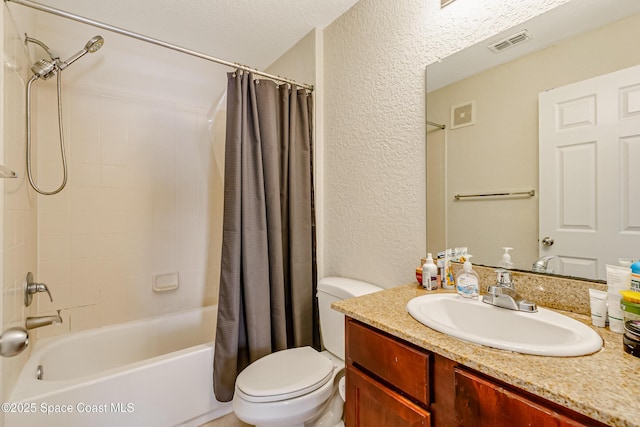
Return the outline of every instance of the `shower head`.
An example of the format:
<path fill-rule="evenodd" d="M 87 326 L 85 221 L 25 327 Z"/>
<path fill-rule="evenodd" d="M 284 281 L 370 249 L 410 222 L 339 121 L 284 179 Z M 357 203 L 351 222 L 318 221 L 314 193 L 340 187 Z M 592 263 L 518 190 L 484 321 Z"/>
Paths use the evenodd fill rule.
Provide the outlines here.
<path fill-rule="evenodd" d="M 57 67 L 55 62 L 50 61 L 43 59 L 36 62 L 31 68 L 31 70 L 34 74 L 33 78 L 41 78 L 46 80 L 56 75 L 59 70 Z"/>
<path fill-rule="evenodd" d="M 65 61 L 60 61 L 60 58 L 54 56 L 46 45 L 38 40 L 29 37 L 25 35 L 25 42 L 31 42 L 39 45 L 46 51 L 51 58 L 51 61 L 43 59 L 36 62 L 31 68 L 31 70 L 34 74 L 33 79 L 41 78 L 45 80 L 55 76 L 58 72 L 63 70 L 86 54 L 89 53 L 93 53 L 100 49 L 104 43 L 103 37 L 98 35 L 90 39 L 86 44 L 84 48 Z"/>
<path fill-rule="evenodd" d="M 92 38 L 86 43 L 85 48 L 89 53 L 93 53 L 100 49 L 104 43 L 104 40 L 102 36 L 98 35 Z"/>
<path fill-rule="evenodd" d="M 61 71 L 79 59 L 83 56 L 88 53 L 93 53 L 100 49 L 104 43 L 104 40 L 102 36 L 97 35 L 90 39 L 86 44 L 84 48 L 65 61 L 59 63 L 58 65 Z"/>

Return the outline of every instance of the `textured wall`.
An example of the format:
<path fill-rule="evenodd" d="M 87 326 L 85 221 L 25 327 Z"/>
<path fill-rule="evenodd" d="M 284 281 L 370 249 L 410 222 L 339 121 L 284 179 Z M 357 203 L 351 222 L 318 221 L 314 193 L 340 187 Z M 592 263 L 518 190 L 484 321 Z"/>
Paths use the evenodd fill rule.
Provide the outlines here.
<path fill-rule="evenodd" d="M 481 2 L 459 0 L 441 10 L 438 0 L 408 0 L 402 1 L 362 0 L 324 31 L 325 60 L 325 171 L 324 175 L 326 228 L 324 253 L 326 265 L 324 275 L 340 275 L 364 280 L 387 287 L 413 281 L 415 268 L 426 251 L 425 196 L 425 65 L 565 2 L 565 0 L 493 0 Z"/>

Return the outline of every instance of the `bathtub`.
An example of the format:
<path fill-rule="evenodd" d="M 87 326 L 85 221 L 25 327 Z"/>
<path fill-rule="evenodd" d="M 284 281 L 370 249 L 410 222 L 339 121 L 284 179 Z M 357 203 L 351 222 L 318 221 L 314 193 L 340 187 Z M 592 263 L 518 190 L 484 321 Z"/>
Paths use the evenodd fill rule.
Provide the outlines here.
<path fill-rule="evenodd" d="M 213 306 L 173 314 L 119 324 L 41 340 L 37 344 L 19 376 L 17 383 L 2 411 L 5 415 L 5 427 L 65 426 L 120 427 L 163 427 L 178 426 L 195 427 L 231 412 L 231 404 L 217 402 L 212 391 L 213 347 L 217 307 Z M 42 366 L 42 379 L 37 379 L 38 366 Z"/>

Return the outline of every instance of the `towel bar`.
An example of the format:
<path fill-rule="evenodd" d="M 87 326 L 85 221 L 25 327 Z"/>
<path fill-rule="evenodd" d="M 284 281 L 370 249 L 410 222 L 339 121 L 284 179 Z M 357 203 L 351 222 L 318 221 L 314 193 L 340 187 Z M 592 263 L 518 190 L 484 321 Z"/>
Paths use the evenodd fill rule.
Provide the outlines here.
<path fill-rule="evenodd" d="M 535 196 L 535 190 L 529 190 L 531 191 L 517 192 L 499 192 L 493 193 L 471 194 L 457 194 L 454 196 L 455 200 L 459 200 L 465 198 L 489 197 L 498 197 L 519 196 L 524 195 L 531 196 Z"/>

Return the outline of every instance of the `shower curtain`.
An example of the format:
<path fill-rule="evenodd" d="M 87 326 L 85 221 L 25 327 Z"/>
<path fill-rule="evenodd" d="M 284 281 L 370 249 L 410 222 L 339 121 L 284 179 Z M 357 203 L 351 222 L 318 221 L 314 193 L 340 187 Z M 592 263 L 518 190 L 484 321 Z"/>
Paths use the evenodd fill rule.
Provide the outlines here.
<path fill-rule="evenodd" d="M 213 384 L 217 400 L 223 402 L 232 400 L 236 377 L 248 364 L 274 351 L 308 345 L 319 348 L 318 318 L 315 298 L 316 286 L 312 167 L 312 97 L 307 91 L 265 80 L 256 81 L 251 73 L 236 72 L 228 74 L 223 234 L 218 312 L 214 360 Z"/>

